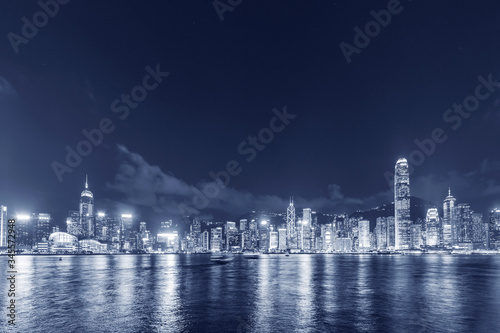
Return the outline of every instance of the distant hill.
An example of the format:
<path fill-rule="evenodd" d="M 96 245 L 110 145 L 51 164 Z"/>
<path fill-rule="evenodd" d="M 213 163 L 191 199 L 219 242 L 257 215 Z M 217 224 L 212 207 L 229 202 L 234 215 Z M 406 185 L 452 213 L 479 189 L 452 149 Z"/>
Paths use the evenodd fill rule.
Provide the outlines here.
<path fill-rule="evenodd" d="M 390 203 L 365 211 L 358 211 L 349 215 L 352 217 L 359 217 L 370 221 L 370 231 L 372 231 L 375 227 L 377 217 L 385 217 L 394 216 L 394 203 Z M 410 209 L 411 219 L 415 222 L 418 218 L 425 219 L 427 212 L 428 208 L 438 208 L 441 215 L 441 206 L 435 204 L 416 197 L 410 196 Z"/>

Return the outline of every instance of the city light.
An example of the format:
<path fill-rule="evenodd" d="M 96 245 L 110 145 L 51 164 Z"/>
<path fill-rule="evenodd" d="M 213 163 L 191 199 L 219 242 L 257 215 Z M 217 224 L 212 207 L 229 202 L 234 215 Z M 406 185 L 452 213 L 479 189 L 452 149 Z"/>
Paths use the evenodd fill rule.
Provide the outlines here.
<path fill-rule="evenodd" d="M 262 220 L 261 223 L 261 225 L 267 225 L 268 221 L 266 220 Z"/>
<path fill-rule="evenodd" d="M 29 220 L 31 218 L 30 215 L 26 214 L 19 214 L 18 216 L 17 214 L 17 219 L 20 220 Z"/>
<path fill-rule="evenodd" d="M 98 214 L 98 217 L 105 217 L 106 216 L 104 212 L 98 212 L 97 216 Z"/>
<path fill-rule="evenodd" d="M 122 214 L 121 217 L 124 218 L 132 218 L 132 214 Z"/>
<path fill-rule="evenodd" d="M 7 207 L 5 206 L 3 206 L 3 211 L 7 211 Z"/>

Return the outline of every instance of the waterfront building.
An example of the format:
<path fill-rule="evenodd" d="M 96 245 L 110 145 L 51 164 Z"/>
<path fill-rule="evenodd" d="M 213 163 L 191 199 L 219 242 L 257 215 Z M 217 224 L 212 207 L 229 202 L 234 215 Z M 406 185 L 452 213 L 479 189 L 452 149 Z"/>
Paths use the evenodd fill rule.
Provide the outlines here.
<path fill-rule="evenodd" d="M 232 222 L 228 221 L 226 224 L 225 232 L 226 234 L 226 242 L 227 250 L 236 250 L 240 248 L 239 235 L 238 230 L 236 226 L 236 222 Z"/>
<path fill-rule="evenodd" d="M 451 246 L 453 242 L 452 231 L 452 226 L 451 228 L 452 220 L 452 216 L 453 210 L 456 205 L 456 199 L 451 194 L 451 189 L 448 190 L 448 196 L 444 199 L 443 204 L 443 224 L 442 222 L 443 230 L 443 246 Z"/>
<path fill-rule="evenodd" d="M 364 251 L 369 250 L 371 246 L 370 241 L 370 221 L 368 220 L 361 220 L 358 222 L 359 238 L 359 249 L 360 251 Z"/>
<path fill-rule="evenodd" d="M 500 209 L 496 208 L 491 211 L 490 215 L 489 224 L 489 248 L 491 249 L 495 249 L 500 250 Z"/>
<path fill-rule="evenodd" d="M 269 249 L 272 250 L 277 250 L 278 248 L 279 243 L 278 232 L 274 231 L 270 231 L 270 242 Z"/>
<path fill-rule="evenodd" d="M 287 248 L 287 229 L 285 228 L 279 228 L 278 231 L 278 249 L 282 251 L 285 251 Z"/>
<path fill-rule="evenodd" d="M 344 253 L 347 252 L 351 252 L 352 250 L 352 242 L 351 238 L 337 238 L 335 241 L 335 251 Z"/>
<path fill-rule="evenodd" d="M 203 231 L 201 234 L 201 243 L 202 251 L 209 251 L 209 232 L 207 231 Z"/>
<path fill-rule="evenodd" d="M 83 232 L 83 236 L 86 238 L 93 238 L 95 235 L 95 229 L 94 206 L 94 199 L 93 194 L 88 188 L 88 178 L 86 175 L 85 187 L 81 194 L 80 200 L 79 211 L 79 221 L 80 227 Z"/>
<path fill-rule="evenodd" d="M 312 226 L 312 210 L 309 208 L 304 208 L 303 210 L 301 228 L 301 250 L 309 250 L 312 248 L 311 245 L 312 234 L 311 230 Z"/>
<path fill-rule="evenodd" d="M 58 253 L 71 252 L 77 252 L 79 244 L 77 237 L 73 235 L 63 232 L 55 232 L 50 235 L 48 240 L 48 244 L 50 252 Z"/>
<path fill-rule="evenodd" d="M 452 227 L 452 241 L 455 246 L 461 243 L 472 243 L 472 227 L 473 223 L 472 218 L 472 214 L 469 203 L 462 203 L 452 209 L 452 221 L 451 225 Z"/>
<path fill-rule="evenodd" d="M 222 242 L 223 232 L 222 227 L 211 228 L 210 248 L 211 252 L 220 252 L 222 249 Z"/>
<path fill-rule="evenodd" d="M 78 238 L 83 236 L 83 231 L 80 224 L 80 215 L 79 211 L 70 211 L 68 212 L 68 216 L 66 219 L 66 229 L 68 233 Z"/>
<path fill-rule="evenodd" d="M 96 240 L 92 239 L 85 239 L 79 241 L 79 251 L 84 252 L 97 254 L 102 253 L 106 253 L 108 250 L 107 244 L 103 244 Z"/>
<path fill-rule="evenodd" d="M 395 230 L 395 250 L 406 249 L 410 248 L 411 237 L 410 232 L 411 219 L 410 214 L 410 191 L 409 170 L 408 161 L 404 158 L 399 158 L 395 166 L 394 187 Z"/>
<path fill-rule="evenodd" d="M 0 206 L 0 247 L 7 247 L 7 235 L 8 225 L 7 210 L 7 206 L 1 205 Z"/>
<path fill-rule="evenodd" d="M 385 250 L 388 246 L 388 237 L 389 239 L 388 225 L 387 218 L 383 217 L 378 217 L 376 220 L 376 225 L 374 231 L 375 236 L 376 240 L 376 246 L 377 250 Z"/>
<path fill-rule="evenodd" d="M 293 197 L 292 199 L 291 197 L 289 206 L 287 209 L 286 225 L 287 233 L 287 245 L 288 247 L 293 249 L 297 248 L 297 233 L 296 220 L 295 209 L 293 201 Z"/>
<path fill-rule="evenodd" d="M 35 228 L 34 234 L 35 236 L 35 242 L 47 242 L 49 237 L 51 233 L 52 225 L 52 219 L 50 214 L 42 213 L 37 214 L 33 212 L 32 217 L 33 224 Z"/>
<path fill-rule="evenodd" d="M 440 229 L 440 221 L 438 212 L 437 208 L 430 208 L 427 212 L 425 223 L 423 228 L 424 232 L 424 237 L 425 241 L 424 245 L 427 247 L 437 247 L 441 245 Z"/>
<path fill-rule="evenodd" d="M 424 244 L 422 234 L 422 225 L 420 224 L 413 224 L 410 226 L 411 240 L 411 246 L 409 246 L 413 249 L 420 249 Z"/>
<path fill-rule="evenodd" d="M 16 249 L 25 250 L 30 250 L 34 246 L 35 236 L 35 229 L 34 222 L 31 215 L 18 215 L 16 219 L 15 227 L 16 245 Z"/>
<path fill-rule="evenodd" d="M 488 249 L 488 230 L 487 223 L 484 223 L 483 218 L 483 213 L 472 213 L 472 241 L 474 245 L 474 248 L 479 249 Z"/>

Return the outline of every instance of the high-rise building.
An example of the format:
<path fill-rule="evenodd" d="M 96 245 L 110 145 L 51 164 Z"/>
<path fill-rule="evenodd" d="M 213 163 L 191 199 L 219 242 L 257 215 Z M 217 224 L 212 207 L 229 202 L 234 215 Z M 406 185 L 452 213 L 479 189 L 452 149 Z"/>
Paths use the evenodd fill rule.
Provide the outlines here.
<path fill-rule="evenodd" d="M 492 210 L 490 214 L 489 225 L 489 248 L 492 249 L 500 249 L 500 209 L 497 209 L 497 208 Z"/>
<path fill-rule="evenodd" d="M 424 226 L 424 230 L 425 246 L 432 247 L 437 247 L 441 245 L 440 238 L 440 223 L 439 216 L 437 208 L 428 209 Z"/>
<path fill-rule="evenodd" d="M 34 245 L 35 235 L 35 228 L 33 220 L 31 215 L 18 215 L 16 220 L 15 227 L 16 244 L 16 248 L 29 249 Z"/>
<path fill-rule="evenodd" d="M 303 211 L 301 229 L 301 239 L 302 237 L 301 244 L 301 249 L 304 250 L 310 250 L 312 247 L 312 234 L 311 230 L 312 226 L 312 210 L 309 208 L 304 208 Z"/>
<path fill-rule="evenodd" d="M 88 179 L 86 175 L 85 188 L 81 194 L 80 200 L 79 213 L 79 222 L 85 238 L 91 238 L 95 237 L 95 229 L 94 206 L 94 199 L 93 194 L 88 188 Z"/>
<path fill-rule="evenodd" d="M 246 231 L 248 228 L 248 223 L 247 219 L 240 219 L 240 231 Z"/>
<path fill-rule="evenodd" d="M 388 246 L 388 227 L 387 218 L 383 217 L 380 217 L 376 219 L 376 224 L 374 232 L 376 238 L 377 250 L 383 250 L 387 248 Z"/>
<path fill-rule="evenodd" d="M 120 251 L 134 250 L 137 249 L 136 234 L 138 233 L 134 230 L 133 225 L 133 214 L 121 214 L 120 225 Z"/>
<path fill-rule="evenodd" d="M 453 210 L 456 204 L 456 199 L 451 194 L 451 189 L 449 189 L 448 195 L 445 199 L 443 203 L 443 219 L 442 223 L 443 233 L 443 246 L 451 246 L 453 241 L 452 240 L 452 226 L 451 228 L 452 214 Z"/>
<path fill-rule="evenodd" d="M 52 219 L 50 214 L 40 213 L 39 214 L 33 213 L 32 218 L 35 229 L 35 242 L 47 242 L 51 233 L 52 229 Z"/>
<path fill-rule="evenodd" d="M 474 244 L 474 248 L 481 249 L 486 249 L 488 246 L 488 230 L 487 225 L 483 222 L 483 213 L 472 213 L 472 241 Z"/>
<path fill-rule="evenodd" d="M 268 234 L 270 234 L 270 243 L 269 248 L 270 250 L 274 250 L 278 249 L 279 242 L 278 233 L 279 232 L 273 231 L 272 231 Z"/>
<path fill-rule="evenodd" d="M 210 250 L 213 252 L 218 252 L 222 250 L 222 242 L 223 232 L 222 227 L 211 228 Z"/>
<path fill-rule="evenodd" d="M 269 248 L 269 221 L 265 220 L 262 220 L 259 225 L 259 249 L 262 251 L 267 251 Z"/>
<path fill-rule="evenodd" d="M 203 251 L 208 251 L 209 249 L 209 232 L 207 231 L 203 231 L 201 234 L 201 246 Z"/>
<path fill-rule="evenodd" d="M 236 227 L 236 222 L 232 222 L 228 221 L 227 223 L 226 221 L 226 230 L 225 228 L 226 236 L 226 242 L 227 250 L 231 250 L 236 249 L 240 247 L 239 240 L 239 235 L 238 230 Z"/>
<path fill-rule="evenodd" d="M 8 227 L 7 210 L 7 206 L 1 205 L 0 206 L 0 247 L 7 247 L 7 233 Z"/>
<path fill-rule="evenodd" d="M 411 242 L 411 246 L 409 246 L 413 249 L 419 249 L 421 248 L 423 244 L 422 235 L 422 225 L 420 224 L 413 224 L 410 226 Z"/>
<path fill-rule="evenodd" d="M 358 222 L 359 240 L 359 250 L 369 250 L 371 246 L 370 241 L 370 221 L 368 220 L 361 220 Z"/>
<path fill-rule="evenodd" d="M 291 248 L 297 248 L 297 235 L 296 224 L 295 208 L 293 202 L 293 198 L 291 198 L 289 206 L 287 209 L 287 225 L 286 223 L 287 231 L 287 239 L 288 247 Z"/>
<path fill-rule="evenodd" d="M 411 219 L 410 214 L 410 191 L 409 170 L 408 161 L 404 158 L 399 158 L 395 166 L 394 188 L 395 230 L 395 247 L 397 250 L 410 248 L 411 237 L 410 232 Z"/>
<path fill-rule="evenodd" d="M 278 230 L 278 249 L 283 251 L 287 249 L 287 229 L 281 228 L 279 229 Z"/>
<path fill-rule="evenodd" d="M 452 209 L 452 241 L 454 245 L 462 243 L 472 243 L 473 225 L 472 212 L 468 203 L 462 203 Z"/>

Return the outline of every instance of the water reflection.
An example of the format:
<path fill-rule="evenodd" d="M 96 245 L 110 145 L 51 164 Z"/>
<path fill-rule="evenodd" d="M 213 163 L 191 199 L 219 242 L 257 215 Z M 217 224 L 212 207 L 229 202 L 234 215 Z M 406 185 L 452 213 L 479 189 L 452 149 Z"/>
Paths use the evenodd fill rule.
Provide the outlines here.
<path fill-rule="evenodd" d="M 250 260 L 239 257 L 227 265 L 214 265 L 206 255 L 121 255 L 116 256 L 64 256 L 61 262 L 54 256 L 18 256 L 17 289 L 18 331 L 27 332 L 185 332 L 211 331 L 219 332 L 301 332 L 305 331 L 388 332 L 463 332 L 500 331 L 500 256 L 375 256 L 315 255 L 269 255 L 257 260 Z M 0 291 L 6 295 L 8 287 L 5 269 L 0 274 Z M 5 309 L 7 297 L 0 297 L 0 306 Z M 0 324 L 0 331 L 6 331 L 5 321 Z M 6 266 L 6 257 L 1 257 L 0 262 Z"/>

